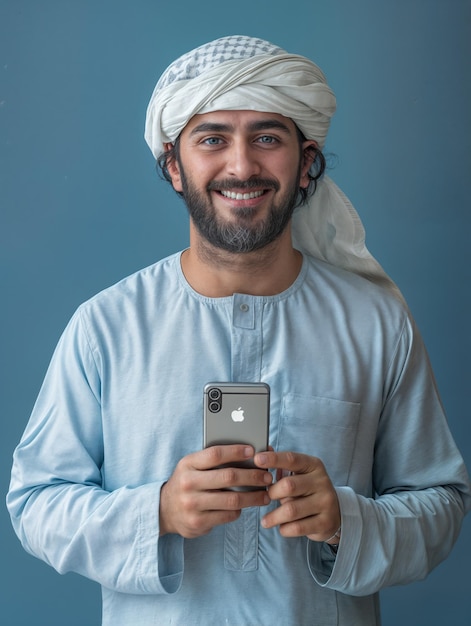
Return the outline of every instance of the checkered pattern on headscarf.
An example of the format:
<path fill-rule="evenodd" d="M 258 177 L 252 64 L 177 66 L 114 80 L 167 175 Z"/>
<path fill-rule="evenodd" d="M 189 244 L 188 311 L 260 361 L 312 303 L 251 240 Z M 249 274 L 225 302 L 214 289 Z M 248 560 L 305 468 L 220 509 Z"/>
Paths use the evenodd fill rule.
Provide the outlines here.
<path fill-rule="evenodd" d="M 227 61 L 240 60 L 263 54 L 273 55 L 286 53 L 283 49 L 264 40 L 240 35 L 242 36 L 228 36 L 205 44 L 183 55 L 173 62 L 162 75 L 156 86 L 156 90 L 160 90 L 177 81 L 194 79 L 201 74 Z"/>

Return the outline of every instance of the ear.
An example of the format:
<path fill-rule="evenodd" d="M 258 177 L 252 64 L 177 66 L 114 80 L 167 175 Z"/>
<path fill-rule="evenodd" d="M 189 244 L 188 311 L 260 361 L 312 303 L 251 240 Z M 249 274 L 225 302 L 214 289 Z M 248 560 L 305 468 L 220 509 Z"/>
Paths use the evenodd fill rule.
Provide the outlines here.
<path fill-rule="evenodd" d="M 303 188 L 307 188 L 310 182 L 308 174 L 309 170 L 315 159 L 315 150 L 318 150 L 318 145 L 316 141 L 312 140 L 307 140 L 302 143 L 302 160 L 300 176 L 300 186 Z"/>
<path fill-rule="evenodd" d="M 171 158 L 167 160 L 166 167 L 172 181 L 172 185 L 175 191 L 181 193 L 183 189 L 182 188 L 180 169 L 178 162 L 175 158 Z M 173 147 L 173 143 L 164 143 L 164 150 L 167 151 Z"/>

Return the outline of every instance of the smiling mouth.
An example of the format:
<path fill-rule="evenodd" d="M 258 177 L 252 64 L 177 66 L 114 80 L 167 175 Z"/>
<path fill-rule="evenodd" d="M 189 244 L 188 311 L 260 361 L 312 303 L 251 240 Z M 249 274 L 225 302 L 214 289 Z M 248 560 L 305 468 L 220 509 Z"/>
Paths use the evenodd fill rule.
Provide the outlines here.
<path fill-rule="evenodd" d="M 223 196 L 232 200 L 247 200 L 257 198 L 261 196 L 265 193 L 263 190 L 244 193 L 229 191 L 221 190 L 220 192 Z"/>

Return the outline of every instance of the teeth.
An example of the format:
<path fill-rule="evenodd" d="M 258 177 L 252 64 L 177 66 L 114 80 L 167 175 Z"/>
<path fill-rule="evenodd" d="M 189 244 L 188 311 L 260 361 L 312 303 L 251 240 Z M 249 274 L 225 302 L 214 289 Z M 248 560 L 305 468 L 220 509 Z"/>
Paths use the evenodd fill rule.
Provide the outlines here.
<path fill-rule="evenodd" d="M 221 194 L 225 197 L 235 200 L 247 200 L 259 197 L 265 192 L 262 191 L 258 191 L 247 193 L 239 193 L 228 191 L 221 190 Z"/>

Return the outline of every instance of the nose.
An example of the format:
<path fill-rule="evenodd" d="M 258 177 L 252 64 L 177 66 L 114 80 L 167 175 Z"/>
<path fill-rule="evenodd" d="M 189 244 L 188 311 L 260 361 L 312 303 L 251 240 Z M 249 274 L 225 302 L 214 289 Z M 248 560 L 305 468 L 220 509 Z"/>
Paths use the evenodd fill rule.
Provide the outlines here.
<path fill-rule="evenodd" d="M 260 157 L 248 142 L 241 140 L 235 140 L 226 153 L 227 157 L 226 170 L 229 177 L 234 177 L 240 180 L 247 180 L 252 177 L 260 175 L 262 168 L 260 161 Z"/>

